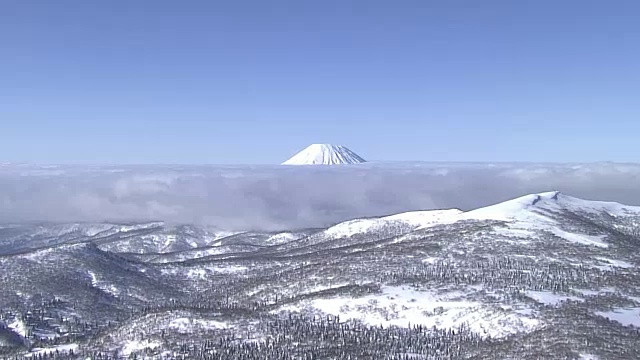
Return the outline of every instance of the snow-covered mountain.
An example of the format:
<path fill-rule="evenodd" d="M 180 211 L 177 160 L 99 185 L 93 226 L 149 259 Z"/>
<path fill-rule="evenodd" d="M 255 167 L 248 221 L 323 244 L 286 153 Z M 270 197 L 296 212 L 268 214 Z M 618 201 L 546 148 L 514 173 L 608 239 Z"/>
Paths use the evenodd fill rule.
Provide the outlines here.
<path fill-rule="evenodd" d="M 418 211 L 375 218 L 355 219 L 324 228 L 274 234 L 253 233 L 222 234 L 193 226 L 167 226 L 163 224 L 99 225 L 22 226 L 0 229 L 0 245 L 20 247 L 20 251 L 0 252 L 0 359 L 52 352 L 72 358 L 105 357 L 185 358 L 238 359 L 280 358 L 349 359 L 640 359 L 640 207 L 578 199 L 555 191 L 528 195 L 472 211 L 446 210 Z"/>
<path fill-rule="evenodd" d="M 331 165 L 354 164 L 359 164 L 367 161 L 346 147 L 341 145 L 321 144 L 312 144 L 295 155 L 283 163 L 283 165 Z"/>
<path fill-rule="evenodd" d="M 0 227 L 0 255 L 5 255 L 54 246 L 61 244 L 80 243 L 90 241 L 99 246 L 101 250 L 117 253 L 168 253 L 208 246 L 214 244 L 215 240 L 230 236 L 236 233 L 207 227 L 184 225 L 169 226 L 161 222 L 151 222 L 149 223 L 121 224 L 103 223 L 45 224 L 17 224 Z"/>

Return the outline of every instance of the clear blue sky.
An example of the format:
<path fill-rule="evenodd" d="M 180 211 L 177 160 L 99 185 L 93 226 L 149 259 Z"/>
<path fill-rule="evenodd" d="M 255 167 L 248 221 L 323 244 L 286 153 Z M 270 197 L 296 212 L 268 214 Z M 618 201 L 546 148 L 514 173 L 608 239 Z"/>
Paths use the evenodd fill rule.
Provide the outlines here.
<path fill-rule="evenodd" d="M 236 1 L 92 1 L 10 0 L 0 3 L 0 162 L 74 163 L 278 163 L 312 142 L 341 143 L 370 160 L 467 161 L 640 161 L 640 26 L 638 1 L 541 0 L 535 1 L 342 1 Z"/>

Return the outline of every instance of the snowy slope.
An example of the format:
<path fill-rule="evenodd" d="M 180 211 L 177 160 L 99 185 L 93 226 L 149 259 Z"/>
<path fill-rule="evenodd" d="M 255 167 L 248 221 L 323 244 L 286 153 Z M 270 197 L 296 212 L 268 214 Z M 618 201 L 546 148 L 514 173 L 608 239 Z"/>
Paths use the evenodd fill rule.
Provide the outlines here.
<path fill-rule="evenodd" d="M 469 295 L 481 292 L 482 289 L 469 288 L 464 291 L 450 291 L 439 289 L 417 289 L 409 286 L 395 287 L 386 286 L 381 289 L 381 293 L 355 298 L 351 297 L 321 298 L 303 302 L 284 308 L 288 311 L 298 312 L 302 310 L 319 310 L 323 313 L 339 316 L 343 319 L 356 319 L 373 326 L 390 326 L 409 327 L 413 324 L 420 324 L 430 328 L 453 329 L 462 326 L 469 326 L 470 330 L 478 335 L 498 338 L 521 332 L 529 332 L 540 327 L 540 320 L 514 312 L 501 311 L 497 308 L 487 304 L 469 299 Z"/>
<path fill-rule="evenodd" d="M 557 218 L 558 214 L 567 212 L 597 216 L 609 216 L 614 218 L 639 217 L 637 225 L 640 226 L 640 208 L 610 202 L 592 201 L 575 198 L 554 191 L 527 195 L 497 204 L 465 212 L 456 209 L 420 211 L 408 212 L 379 218 L 357 219 L 340 223 L 325 230 L 326 234 L 335 237 L 346 237 L 368 232 L 374 231 L 392 223 L 399 223 L 419 229 L 465 221 L 482 221 L 486 220 L 503 221 L 507 224 L 507 228 L 523 234 L 530 230 L 546 230 L 560 237 L 565 237 L 570 241 L 599 246 L 606 246 L 599 237 L 585 235 L 581 237 L 575 234 L 569 234 L 560 229 Z"/>
<path fill-rule="evenodd" d="M 322 144 L 312 144 L 298 153 L 288 160 L 283 163 L 283 165 L 328 165 L 351 164 L 359 164 L 367 161 L 346 147 L 338 145 Z"/>
<path fill-rule="evenodd" d="M 159 227 L 152 232 L 131 233 L 127 236 L 117 237 L 113 240 L 100 243 L 100 249 L 113 252 L 125 252 L 141 254 L 148 253 L 168 253 L 204 247 L 211 245 L 220 239 L 235 234 L 235 232 L 223 231 L 213 228 L 188 225 L 173 225 Z"/>
<path fill-rule="evenodd" d="M 640 228 L 640 207 L 627 206 L 618 203 L 584 200 L 564 195 L 557 191 L 527 195 L 497 204 L 461 213 L 453 213 L 449 216 L 441 217 L 438 221 L 421 226 L 427 228 L 435 225 L 452 224 L 461 221 L 500 221 L 505 222 L 505 227 L 495 228 L 494 232 L 518 237 L 525 236 L 536 239 L 540 233 L 551 234 L 571 242 L 590 246 L 609 247 L 603 236 L 584 234 L 574 231 L 568 231 L 563 228 L 560 215 L 565 216 L 575 214 L 596 219 L 611 218 L 617 220 L 620 224 L 626 222 L 628 226 L 635 229 Z"/>
<path fill-rule="evenodd" d="M 613 202 L 593 201 L 581 199 L 565 195 L 557 191 L 552 191 L 535 194 L 526 195 L 521 197 L 494 205 L 467 212 L 466 217 L 471 218 L 501 220 L 512 220 L 519 217 L 525 213 L 539 212 L 568 211 L 597 215 L 606 214 L 614 217 L 635 216 L 640 215 L 640 207 L 625 205 Z"/>
<path fill-rule="evenodd" d="M 60 245 L 67 243 L 77 243 L 109 238 L 109 237 L 124 236 L 138 232 L 153 231 L 163 226 L 163 222 L 152 222 L 150 223 L 126 224 L 92 223 L 82 223 L 60 224 L 51 223 L 37 224 L 21 224 L 11 225 L 10 227 L 0 228 L 0 254 L 8 254 Z"/>
<path fill-rule="evenodd" d="M 362 282 L 369 268 L 381 269 L 382 265 L 369 265 L 367 261 L 384 262 L 386 257 L 392 258 L 389 263 L 408 269 L 414 267 L 415 258 L 423 256 L 424 273 L 409 276 L 400 287 L 395 281 L 401 274 L 393 274 L 394 282 L 357 296 L 336 290 L 350 283 L 350 278 L 338 273 L 328 283 L 328 288 L 322 288 L 315 278 L 297 287 L 297 292 L 305 292 L 304 300 L 275 309 L 272 313 L 289 312 L 331 314 L 343 320 L 355 320 L 371 326 L 388 326 L 410 327 L 417 324 L 442 329 L 465 327 L 477 335 L 497 339 L 541 329 L 549 324 L 540 314 L 543 310 L 583 305 L 588 296 L 602 296 L 605 282 L 595 285 L 599 279 L 598 271 L 631 274 L 636 268 L 636 263 L 616 253 L 623 244 L 610 229 L 617 229 L 619 224 L 630 223 L 632 227 L 640 228 L 640 208 L 613 203 L 578 199 L 555 191 L 528 195 L 494 205 L 466 212 L 450 210 L 410 212 L 386 217 L 347 221 L 323 230 L 328 239 L 343 238 L 364 234 L 361 244 L 394 224 L 403 223 L 405 235 L 396 235 L 396 239 L 379 243 L 374 247 L 359 247 L 364 265 L 359 271 L 357 279 Z M 575 292 L 556 290 L 561 287 L 542 284 L 516 291 L 501 284 L 497 286 L 500 271 L 510 267 L 502 276 L 509 278 L 508 272 L 519 272 L 523 278 L 531 277 L 535 284 L 540 276 L 539 263 L 555 263 L 548 269 L 578 267 L 589 275 L 584 275 L 584 284 L 575 284 Z M 639 326 L 637 307 L 594 313 L 626 325 Z M 473 262 L 491 264 L 498 257 L 520 265 L 514 266 L 503 264 L 485 273 L 483 281 L 474 282 L 469 276 Z M 439 276 L 465 279 L 453 286 L 449 284 L 438 290 L 434 278 Z M 579 287 L 587 285 L 601 288 L 592 292 L 578 291 Z M 343 271 L 347 273 L 352 265 L 337 262 Z M 547 282 L 554 282 L 559 275 L 555 273 L 548 275 Z M 388 256 L 397 245 L 399 250 L 396 256 Z M 475 271 L 484 272 L 489 265 L 482 265 Z M 460 275 L 441 275 L 459 271 Z M 333 291 L 320 294 L 333 286 Z M 318 289 L 307 290 L 312 285 Z"/>
<path fill-rule="evenodd" d="M 504 220 L 524 219 L 524 217 L 529 217 L 539 215 L 546 217 L 552 212 L 564 211 L 568 211 L 591 214 L 607 214 L 614 217 L 635 216 L 640 215 L 640 207 L 627 206 L 618 203 L 597 201 L 592 201 L 580 199 L 565 195 L 557 191 L 535 194 L 531 194 L 490 206 L 467 212 L 464 217 L 471 219 Z"/>
<path fill-rule="evenodd" d="M 325 234 L 338 238 L 343 237 L 347 237 L 355 235 L 378 230 L 388 225 L 394 224 L 402 224 L 415 229 L 422 226 L 428 226 L 441 223 L 450 219 L 454 219 L 462 213 L 459 209 L 450 209 L 448 210 L 439 210 L 421 211 L 407 212 L 379 218 L 361 219 L 352 220 L 340 223 L 325 230 Z"/>

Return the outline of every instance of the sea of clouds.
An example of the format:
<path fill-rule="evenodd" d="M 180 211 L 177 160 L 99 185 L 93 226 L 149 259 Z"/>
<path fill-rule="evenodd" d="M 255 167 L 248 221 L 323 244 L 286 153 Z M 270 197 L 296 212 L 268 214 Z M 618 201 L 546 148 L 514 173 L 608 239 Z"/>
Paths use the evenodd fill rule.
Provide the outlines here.
<path fill-rule="evenodd" d="M 44 221 L 61 222 L 125 222 L 159 220 L 175 223 L 199 223 L 230 230 L 276 230 L 323 226 L 353 218 L 383 215 L 414 210 L 453 208 L 467 210 L 488 205 L 531 193 L 555 190 L 580 198 L 621 202 L 630 205 L 640 205 L 640 164 L 595 163 L 591 164 L 504 164 L 390 163 L 337 167 L 244 166 L 38 166 L 0 163 L 0 223 Z"/>

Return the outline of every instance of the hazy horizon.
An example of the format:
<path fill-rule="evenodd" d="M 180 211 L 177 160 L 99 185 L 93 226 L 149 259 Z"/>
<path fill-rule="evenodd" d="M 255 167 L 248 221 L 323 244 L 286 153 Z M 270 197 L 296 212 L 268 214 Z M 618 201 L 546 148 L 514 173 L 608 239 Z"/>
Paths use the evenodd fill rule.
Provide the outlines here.
<path fill-rule="evenodd" d="M 204 224 L 232 230 L 277 230 L 322 226 L 359 217 L 379 216 L 407 211 L 452 208 L 470 210 L 527 194 L 558 190 L 568 195 L 592 200 L 615 201 L 630 205 L 640 205 L 640 192 L 635 185 L 640 177 L 640 164 L 595 163 L 591 164 L 458 164 L 395 163 L 396 166 L 369 164 L 350 166 L 281 166 L 277 165 L 233 166 L 180 165 L 172 166 L 153 165 L 141 166 L 0 166 L 0 222 L 41 221 L 69 222 L 82 221 L 137 221 L 159 220 L 176 223 Z"/>

